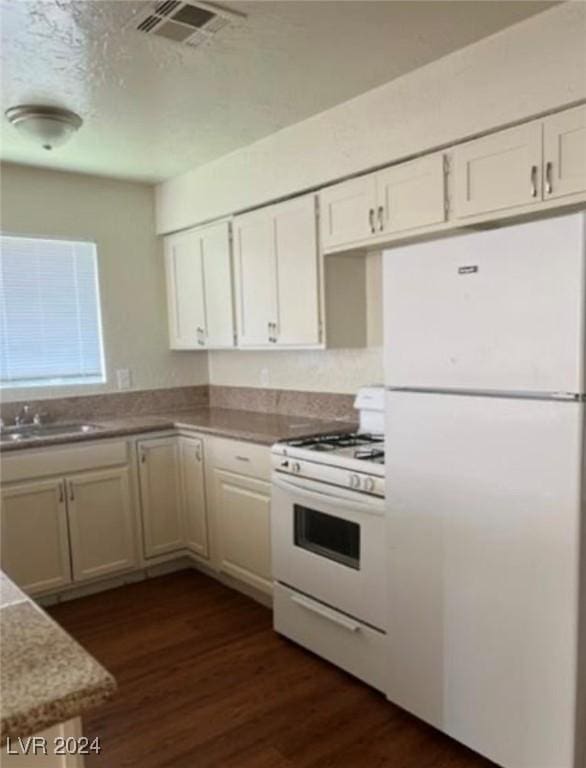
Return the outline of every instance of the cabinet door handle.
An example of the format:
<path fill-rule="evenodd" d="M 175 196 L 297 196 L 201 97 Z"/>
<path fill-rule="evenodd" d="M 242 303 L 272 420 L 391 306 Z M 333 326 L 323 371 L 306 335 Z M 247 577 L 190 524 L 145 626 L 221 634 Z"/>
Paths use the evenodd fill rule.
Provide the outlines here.
<path fill-rule="evenodd" d="M 553 169 L 553 164 L 550 160 L 546 163 L 545 178 L 545 190 L 547 194 L 552 194 L 553 190 L 553 179 L 552 175 Z"/>
<path fill-rule="evenodd" d="M 66 481 L 63 481 L 59 483 L 59 503 L 63 503 L 65 499 L 64 486 L 64 482 Z"/>
<path fill-rule="evenodd" d="M 369 224 L 371 232 L 372 233 L 374 234 L 376 230 L 375 225 L 375 213 L 374 208 L 370 208 L 369 211 Z"/>
<path fill-rule="evenodd" d="M 141 463 L 145 463 L 146 461 L 146 452 L 143 448 L 140 453 L 140 459 Z"/>
<path fill-rule="evenodd" d="M 384 209 L 382 205 L 377 208 L 379 227 L 379 231 L 383 232 L 384 226 Z"/>
<path fill-rule="evenodd" d="M 74 491 L 74 485 L 72 481 L 69 481 L 69 498 L 70 502 L 75 500 Z"/>
<path fill-rule="evenodd" d="M 201 444 L 197 444 L 196 447 L 195 453 L 196 459 L 199 463 L 202 459 Z"/>
<path fill-rule="evenodd" d="M 537 175 L 538 169 L 536 165 L 531 165 L 530 182 L 530 193 L 532 198 L 536 198 L 538 193 L 537 186 Z"/>

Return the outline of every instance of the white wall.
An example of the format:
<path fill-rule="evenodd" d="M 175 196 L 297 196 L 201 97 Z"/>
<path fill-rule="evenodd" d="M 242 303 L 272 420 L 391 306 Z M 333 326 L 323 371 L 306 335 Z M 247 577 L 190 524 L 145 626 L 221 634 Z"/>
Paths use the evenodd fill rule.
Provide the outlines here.
<path fill-rule="evenodd" d="M 157 227 L 160 232 L 178 229 L 315 186 L 448 143 L 586 98 L 586 2 L 566 2 L 351 100 L 165 183 L 157 187 Z"/>
<path fill-rule="evenodd" d="M 7 233 L 91 240 L 97 242 L 105 353 L 108 379 L 105 385 L 2 390 L 0 395 L 5 401 L 25 399 L 29 397 L 54 397 L 116 390 L 115 369 L 131 368 L 134 390 L 207 383 L 207 360 L 205 354 L 172 352 L 168 348 L 164 267 L 161 242 L 154 233 L 154 192 L 151 186 L 70 173 L 6 164 L 0 170 L 0 207 L 2 231 Z"/>

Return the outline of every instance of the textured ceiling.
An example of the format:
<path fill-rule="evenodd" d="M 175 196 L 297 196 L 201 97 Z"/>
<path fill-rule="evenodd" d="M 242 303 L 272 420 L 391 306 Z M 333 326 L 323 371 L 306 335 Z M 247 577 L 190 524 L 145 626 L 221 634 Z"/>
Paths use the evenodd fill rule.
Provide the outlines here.
<path fill-rule="evenodd" d="M 127 29 L 123 23 L 143 3 L 127 0 L 1 0 L 1 79 L 0 106 L 2 110 L 19 103 L 39 102 L 65 106 L 78 112 L 86 123 L 68 145 L 49 153 L 29 143 L 2 119 L 1 156 L 3 160 L 152 181 L 181 173 L 315 114 L 545 9 L 556 3 L 506 0 L 433 2 L 377 0 L 233 1 L 230 7 L 248 15 L 245 22 L 224 30 L 204 47 L 193 49 Z"/>

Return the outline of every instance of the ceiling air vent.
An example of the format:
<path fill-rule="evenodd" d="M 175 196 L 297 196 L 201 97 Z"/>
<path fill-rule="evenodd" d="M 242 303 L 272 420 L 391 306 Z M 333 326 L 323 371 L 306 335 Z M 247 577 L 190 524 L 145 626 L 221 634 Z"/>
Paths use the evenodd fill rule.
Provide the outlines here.
<path fill-rule="evenodd" d="M 245 15 L 209 3 L 192 0 L 165 0 L 161 2 L 145 2 L 143 8 L 133 14 L 128 26 L 143 33 L 160 36 L 185 45 L 196 47 L 208 41 L 224 27 L 244 19 Z"/>

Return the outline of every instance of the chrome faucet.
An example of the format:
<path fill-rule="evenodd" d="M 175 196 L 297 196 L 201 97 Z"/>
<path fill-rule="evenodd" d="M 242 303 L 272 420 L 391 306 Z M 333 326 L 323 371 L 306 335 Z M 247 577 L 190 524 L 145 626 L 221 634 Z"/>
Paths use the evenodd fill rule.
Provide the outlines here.
<path fill-rule="evenodd" d="M 14 422 L 15 426 L 22 426 L 32 424 L 39 425 L 41 422 L 41 417 L 39 413 L 35 413 L 34 415 L 31 415 L 31 409 L 29 404 L 25 404 L 22 408 L 20 412 L 15 416 Z"/>

